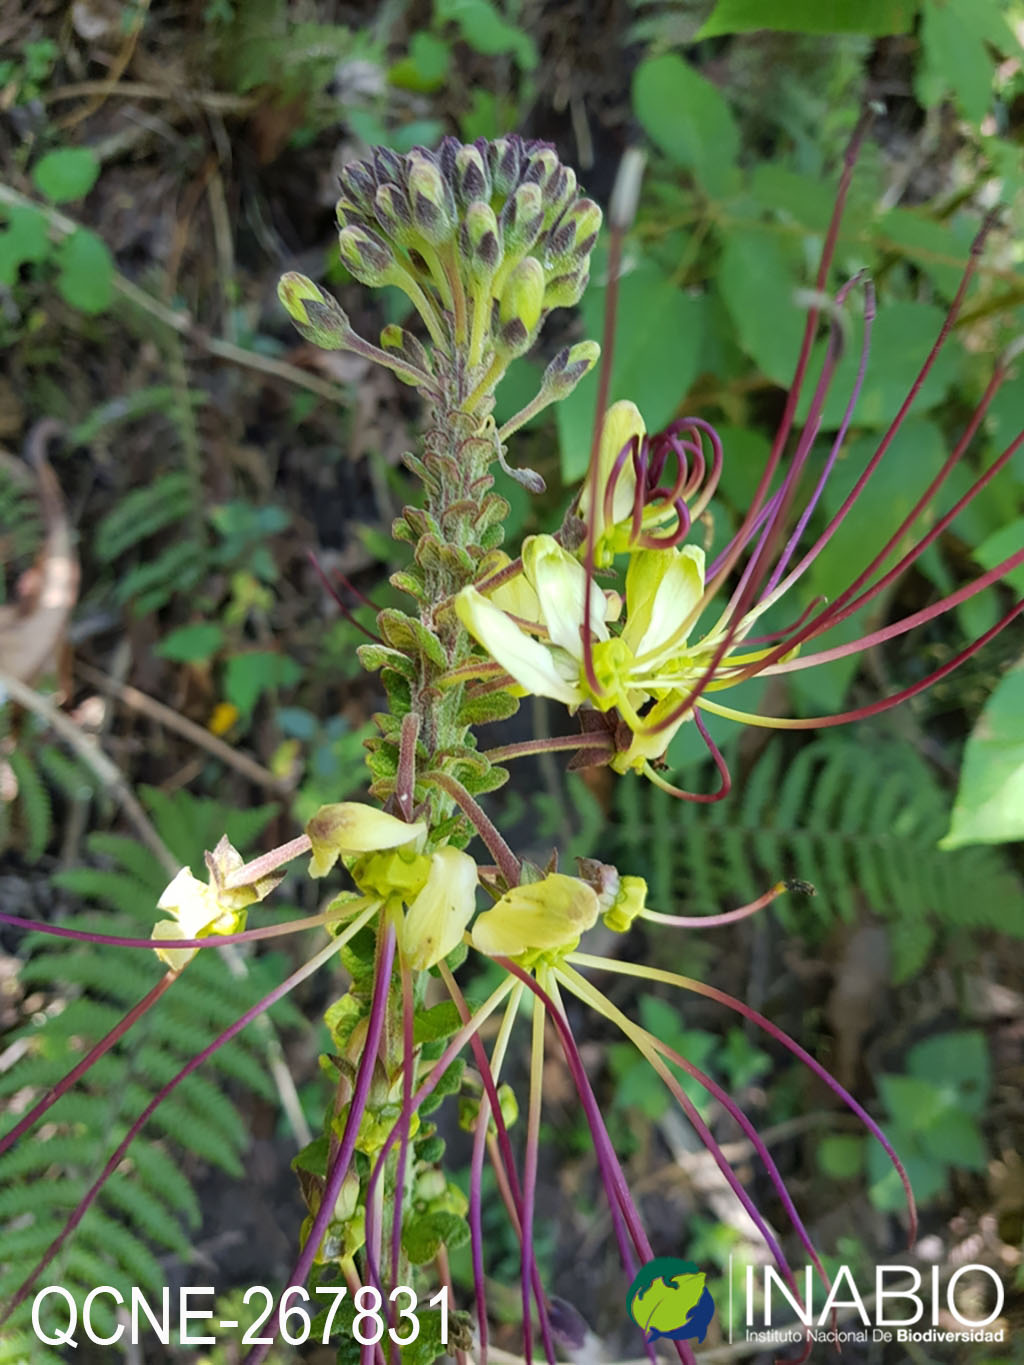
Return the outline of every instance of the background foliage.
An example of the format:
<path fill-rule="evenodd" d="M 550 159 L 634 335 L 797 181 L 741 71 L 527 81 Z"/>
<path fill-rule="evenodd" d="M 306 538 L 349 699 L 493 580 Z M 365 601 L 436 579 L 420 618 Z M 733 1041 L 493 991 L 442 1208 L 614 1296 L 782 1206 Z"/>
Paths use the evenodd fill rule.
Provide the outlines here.
<path fill-rule="evenodd" d="M 56 7 L 20 0 L 0 17 L 0 340 L 11 361 L 0 387 L 0 529 L 5 604 L 25 603 L 48 526 L 16 453 L 35 419 L 58 416 L 68 436 L 53 458 L 83 566 L 82 594 L 51 679 L 80 731 L 96 733 L 167 848 L 193 864 L 223 831 L 257 849 L 262 829 L 283 839 L 320 804 L 362 791 L 362 740 L 380 699 L 354 659 L 360 628 L 340 613 L 306 558 L 309 550 L 381 605 L 399 604 L 386 579 L 403 562 L 390 519 L 411 493 L 398 458 L 416 437 L 408 395 L 353 361 L 300 346 L 272 299 L 278 273 L 297 266 L 330 281 L 363 332 L 403 316 L 399 297 L 378 315 L 338 262 L 331 226 L 337 167 L 371 141 L 396 147 L 517 131 L 550 139 L 605 203 L 623 147 L 639 141 L 650 160 L 621 290 L 611 395 L 634 398 L 653 430 L 684 411 L 716 422 L 729 454 L 713 535 L 724 540 L 756 482 L 798 346 L 806 288 L 834 196 L 837 161 L 864 99 L 879 108 L 858 167 L 831 285 L 867 269 L 879 293 L 879 320 L 856 424 L 822 513 L 833 511 L 902 399 L 950 301 L 982 210 L 1003 206 L 960 327 L 845 534 L 807 577 L 799 609 L 848 582 L 850 562 L 884 543 L 961 430 L 998 350 L 1022 328 L 1024 9 L 1018 0 L 677 0 L 550 4 L 534 0 L 398 0 L 382 5 L 215 0 L 178 14 L 143 3 Z M 691 914 L 730 907 L 786 874 L 814 882 L 816 899 L 786 898 L 754 924 L 635 947 L 746 996 L 840 1069 L 910 1157 L 930 1231 L 947 1255 L 968 1241 L 1002 1266 L 1018 1266 L 1024 1199 L 1019 1162 L 1019 992 L 1024 749 L 1019 633 L 886 720 L 845 734 L 736 742 L 737 792 L 722 806 L 685 810 L 634 779 L 587 784 L 540 763 L 503 794 L 506 820 L 529 851 L 601 852 L 648 875 L 658 908 Z M 233 1228 L 239 1197 L 199 1202 L 212 1168 L 238 1174 L 253 1130 L 287 1163 L 295 1138 L 277 1118 L 266 1034 L 221 1053 L 221 1068 L 181 1089 L 60 1267 L 67 1283 L 160 1283 Z M 46 719 L 7 702 L 0 713 L 0 899 L 17 913 L 67 916 L 116 933 L 147 925 L 164 877 L 110 779 Z M 16 1281 L 133 1114 L 167 1074 L 285 969 L 284 951 L 248 960 L 243 978 L 206 958 L 134 1041 L 49 1117 L 44 1138 L 0 1164 L 5 1287 Z M 891 1249 L 893 1193 L 853 1135 L 828 1131 L 819 1095 L 710 1007 L 677 1018 L 654 990 L 638 1004 L 642 1020 L 728 1084 L 780 1136 L 776 1154 L 803 1187 L 827 1243 L 839 1227 L 851 1259 Z M 15 1112 L 155 978 L 153 964 L 5 937 L 2 1087 Z M 590 1056 L 642 1188 L 662 1209 L 662 1250 L 716 1263 L 754 1253 L 748 1231 L 708 1185 L 661 1097 L 598 1035 Z M 586 1196 L 591 1171 L 577 1116 L 559 1105 L 555 1068 L 549 1139 L 562 1161 L 548 1199 L 562 1226 L 541 1249 L 545 1266 L 614 1348 L 624 1324 L 609 1302 L 601 1258 L 582 1276 L 577 1247 L 602 1244 Z M 902 645 L 745 698 L 770 710 L 839 710 L 936 666 L 996 619 L 994 594 Z M 1020 543 L 1024 459 L 962 516 L 877 614 L 915 609 Z M 555 526 L 588 455 L 595 382 L 528 428 L 519 462 L 543 471 L 551 492 L 533 503 L 512 484 L 509 536 Z M 275 1021 L 310 1116 L 320 1110 L 314 1030 L 286 1008 Z M 210 1253 L 222 1288 L 282 1274 L 299 1201 L 274 1191 L 285 1251 L 259 1273 L 227 1252 Z M 990 459 L 1024 423 L 1020 381 L 998 396 L 972 461 Z M 826 408 L 824 441 L 839 425 L 857 359 L 857 306 L 850 345 Z M 600 258 L 571 336 L 599 335 L 606 294 Z M 520 361 L 500 399 L 499 420 L 532 391 L 547 356 Z M 703 781 L 683 735 L 671 756 L 689 781 Z M 553 732 L 560 718 L 538 705 L 523 719 Z M 300 1002 L 310 1020 L 330 996 L 328 985 Z M 0 1345 L 0 1362 L 25 1358 L 24 1338 Z M 357 595 L 340 589 L 359 622 L 371 620 Z M 285 888 L 308 911 L 308 886 Z"/>

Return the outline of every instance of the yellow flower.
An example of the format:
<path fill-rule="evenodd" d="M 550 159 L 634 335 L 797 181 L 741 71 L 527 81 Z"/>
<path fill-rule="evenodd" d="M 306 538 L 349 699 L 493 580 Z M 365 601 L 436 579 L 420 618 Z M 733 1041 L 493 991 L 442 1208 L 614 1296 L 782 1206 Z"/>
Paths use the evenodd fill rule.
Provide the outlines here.
<path fill-rule="evenodd" d="M 555 873 L 535 882 L 512 888 L 490 909 L 481 914 L 474 924 L 471 934 L 472 943 L 478 950 L 490 956 L 519 957 L 526 953 L 569 952 L 577 946 L 581 935 L 595 924 L 600 910 L 597 894 L 589 884 L 577 878 Z"/>
<path fill-rule="evenodd" d="M 375 807 L 355 802 L 342 802 L 322 806 L 305 827 L 313 849 L 309 875 L 315 878 L 327 876 L 340 856 L 354 856 L 398 847 L 424 837 L 428 827 L 422 822 L 407 823 Z"/>
<path fill-rule="evenodd" d="M 431 856 L 430 867 L 425 884 L 408 906 L 401 932 L 402 951 L 407 962 L 416 970 L 425 970 L 445 958 L 459 943 L 476 907 L 477 867 L 471 856 L 454 848 L 443 847 Z"/>

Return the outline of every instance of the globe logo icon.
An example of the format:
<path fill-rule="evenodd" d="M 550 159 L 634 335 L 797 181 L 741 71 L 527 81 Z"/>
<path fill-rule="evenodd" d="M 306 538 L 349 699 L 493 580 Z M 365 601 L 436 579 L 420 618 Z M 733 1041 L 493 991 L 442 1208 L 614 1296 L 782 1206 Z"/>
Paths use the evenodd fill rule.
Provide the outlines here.
<path fill-rule="evenodd" d="M 644 1333 L 648 1343 L 659 1339 L 704 1341 L 710 1323 L 715 1311 L 714 1301 L 706 1285 L 707 1276 L 693 1262 L 671 1257 L 657 1257 L 643 1266 L 632 1281 L 627 1296 L 627 1306 L 630 1315 Z"/>

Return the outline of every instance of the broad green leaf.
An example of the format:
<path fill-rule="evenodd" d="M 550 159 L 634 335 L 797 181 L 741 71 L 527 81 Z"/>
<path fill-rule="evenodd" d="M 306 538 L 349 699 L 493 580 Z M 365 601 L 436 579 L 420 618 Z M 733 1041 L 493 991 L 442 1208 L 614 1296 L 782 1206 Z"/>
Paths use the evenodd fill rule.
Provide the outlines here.
<path fill-rule="evenodd" d="M 32 170 L 32 180 L 41 193 L 55 203 L 63 203 L 81 198 L 91 189 L 99 173 L 99 163 L 94 153 L 86 148 L 63 148 L 51 152 L 42 157 Z"/>
<path fill-rule="evenodd" d="M 735 327 L 741 346 L 768 378 L 783 386 L 790 384 L 806 321 L 805 313 L 797 302 L 797 291 L 802 285 L 797 247 L 766 226 L 743 226 L 734 227 L 725 237 L 716 277 L 718 289 Z"/>
<path fill-rule="evenodd" d="M 692 66 L 673 52 L 642 61 L 633 78 L 633 103 L 636 116 L 652 140 L 673 162 L 692 171 L 703 188 L 711 197 L 724 198 L 734 193 L 739 183 L 737 164 L 740 147 L 739 132 L 730 107 L 718 89 Z"/>
<path fill-rule="evenodd" d="M 522 28 L 510 23 L 490 0 L 435 0 L 434 12 L 437 22 L 455 22 L 469 46 L 484 55 L 499 55 L 510 53 L 524 71 L 531 71 L 537 66 L 538 58 L 534 41 Z"/>
<path fill-rule="evenodd" d="M 940 842 L 939 848 L 952 849 L 971 844 L 1005 842 L 1024 838 L 1024 666 L 1019 665 L 1001 680 L 983 710 L 967 742 L 961 776 L 949 831 Z"/>
<path fill-rule="evenodd" d="M 1024 545 L 1024 518 L 1018 518 L 987 537 L 974 552 L 974 557 L 986 570 L 994 568 L 1020 551 Z M 1019 564 L 1004 575 L 1003 581 L 1007 583 L 1019 594 L 1024 594 L 1024 564 Z"/>
<path fill-rule="evenodd" d="M 944 322 L 943 310 L 933 305 L 900 301 L 880 309 L 873 328 L 865 375 L 853 414 L 853 427 L 884 428 L 893 420 L 916 378 Z M 821 418 L 824 430 L 836 430 L 840 425 L 854 389 L 861 358 L 863 333 L 859 307 L 855 303 L 853 316 L 856 321 L 831 381 Z M 918 416 L 940 404 L 955 377 L 958 356 L 948 341 L 936 358 L 914 402 L 912 412 Z M 797 415 L 801 421 L 809 411 L 812 390 L 825 359 L 825 341 L 815 345 Z"/>
<path fill-rule="evenodd" d="M 154 652 L 162 657 L 179 662 L 192 662 L 209 660 L 219 647 L 223 639 L 223 629 L 217 624 L 199 622 L 181 627 L 173 631 L 156 647 Z"/>
<path fill-rule="evenodd" d="M 650 432 L 660 429 L 675 415 L 699 369 L 705 300 L 688 295 L 671 283 L 654 261 L 634 257 L 634 264 L 620 280 L 618 323 L 609 399 L 630 398 L 638 405 Z M 589 461 L 598 379 L 592 371 L 556 409 L 563 479 L 570 484 L 582 478 Z M 607 290 L 602 284 L 603 252 L 594 269 L 595 282 L 588 290 L 580 306 L 586 335 L 600 337 Z"/>
<path fill-rule="evenodd" d="M 907 1070 L 910 1076 L 924 1079 L 942 1088 L 946 1105 L 974 1114 L 982 1113 L 991 1087 L 991 1066 L 988 1047 L 984 1034 L 979 1029 L 961 1029 L 933 1036 L 914 1045 L 907 1054 Z"/>
<path fill-rule="evenodd" d="M 944 298 L 951 300 L 959 285 L 967 259 L 970 242 L 963 242 L 948 224 L 938 222 L 919 209 L 893 208 L 878 221 L 878 233 L 883 242 L 893 244 L 928 275 Z"/>
<path fill-rule="evenodd" d="M 259 698 L 266 692 L 294 684 L 301 676 L 301 670 L 296 662 L 284 655 L 266 651 L 256 651 L 248 653 L 235 655 L 228 660 L 225 672 L 225 695 L 244 715 L 249 713 Z"/>
<path fill-rule="evenodd" d="M 942 1119 L 920 1134 L 921 1145 L 927 1155 L 952 1167 L 977 1171 L 985 1171 L 989 1154 L 984 1138 L 975 1121 L 968 1113 L 958 1109 L 950 1109 L 944 1113 Z"/>
<path fill-rule="evenodd" d="M 99 313 L 108 308 L 113 300 L 114 263 L 107 246 L 96 234 L 86 228 L 79 228 L 58 245 L 54 256 L 59 268 L 57 288 L 67 303 L 84 313 Z"/>
<path fill-rule="evenodd" d="M 695 37 L 700 40 L 719 35 L 764 29 L 815 34 L 856 33 L 878 36 L 910 32 L 920 0 L 815 0 L 719 0 L 717 5 Z"/>
<path fill-rule="evenodd" d="M 921 25 L 922 58 L 915 71 L 915 94 L 925 108 L 934 107 L 952 91 L 963 114 L 973 123 L 980 124 L 992 104 L 995 66 L 986 44 L 990 44 L 1004 54 L 1020 48 L 996 0 L 934 0 L 922 6 Z"/>

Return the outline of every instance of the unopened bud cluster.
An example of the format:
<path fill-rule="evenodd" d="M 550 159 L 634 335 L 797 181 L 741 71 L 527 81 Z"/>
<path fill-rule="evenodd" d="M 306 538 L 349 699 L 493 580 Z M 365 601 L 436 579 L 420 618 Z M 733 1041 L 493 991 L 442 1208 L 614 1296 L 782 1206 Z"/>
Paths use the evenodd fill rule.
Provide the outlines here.
<path fill-rule="evenodd" d="M 458 373 L 459 404 L 471 412 L 494 387 L 509 361 L 529 350 L 550 310 L 578 303 L 589 279 L 590 257 L 601 226 L 602 212 L 594 201 L 578 196 L 575 172 L 561 164 L 552 146 L 513 135 L 464 145 L 449 136 L 436 151 L 417 146 L 404 156 L 384 147 L 343 168 L 337 209 L 340 260 L 355 278 L 369 287 L 394 286 L 404 291 L 426 324 L 432 346 L 426 348 L 396 324 L 386 328 L 377 347 L 356 336 L 338 305 L 302 276 L 286 275 L 278 294 L 303 335 L 317 345 L 356 350 L 394 369 L 400 377 L 439 397 L 448 376 Z M 544 404 L 564 397 L 594 364 L 598 347 L 589 342 L 558 355 L 545 377 Z"/>
<path fill-rule="evenodd" d="M 467 305 L 465 324 L 473 348 L 471 363 L 479 363 L 488 346 L 508 358 L 529 349 L 544 315 L 553 308 L 576 303 L 587 284 L 590 254 L 601 224 L 601 211 L 593 201 L 578 197 L 575 173 L 561 164 L 549 144 L 508 136 L 489 142 L 482 138 L 467 146 L 447 137 L 436 152 L 418 146 L 404 156 L 378 147 L 369 159 L 350 164 L 341 172 L 342 194 L 337 206 L 341 259 L 353 275 L 367 285 L 397 284 L 411 294 L 410 281 L 423 293 L 456 347 L 461 340 L 457 301 L 460 288 Z"/>

